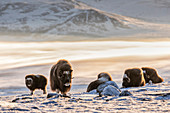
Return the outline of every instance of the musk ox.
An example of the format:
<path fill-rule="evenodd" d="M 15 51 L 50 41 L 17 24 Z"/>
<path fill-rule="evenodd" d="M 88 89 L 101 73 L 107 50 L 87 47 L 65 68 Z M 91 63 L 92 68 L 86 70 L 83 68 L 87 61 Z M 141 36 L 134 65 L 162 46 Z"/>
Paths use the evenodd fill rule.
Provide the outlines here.
<path fill-rule="evenodd" d="M 146 83 L 150 83 L 149 82 L 151 79 L 152 83 L 160 83 L 164 81 L 162 77 L 159 76 L 156 70 L 156 69 L 149 67 L 142 67 L 143 72 Z"/>
<path fill-rule="evenodd" d="M 51 89 L 52 91 L 56 91 L 57 93 L 61 92 L 61 94 L 66 95 L 67 92 L 70 91 L 72 84 L 72 70 L 73 72 L 71 65 L 68 61 L 63 59 L 64 60 L 59 60 L 57 63 L 52 66 L 50 74 L 50 83 Z"/>
<path fill-rule="evenodd" d="M 112 81 L 112 78 L 110 74 L 105 72 L 103 72 L 99 74 L 97 78 L 99 78 L 97 80 L 93 81 L 89 84 L 87 88 L 87 92 L 89 92 L 95 89 L 97 89 L 97 88 L 99 85 L 108 81 Z"/>
<path fill-rule="evenodd" d="M 144 86 L 145 85 L 145 81 L 142 69 L 138 68 L 133 68 L 131 69 L 126 69 L 124 73 L 122 87 L 123 85 L 123 88 L 131 87 L 135 87 Z"/>
<path fill-rule="evenodd" d="M 29 74 L 31 75 L 26 75 L 25 78 L 25 83 L 28 89 L 30 89 L 31 93 L 32 96 L 33 94 L 33 93 L 35 89 L 39 89 L 43 90 L 43 94 L 46 94 L 47 78 L 45 76 L 41 75 L 37 74 L 39 75 Z"/>

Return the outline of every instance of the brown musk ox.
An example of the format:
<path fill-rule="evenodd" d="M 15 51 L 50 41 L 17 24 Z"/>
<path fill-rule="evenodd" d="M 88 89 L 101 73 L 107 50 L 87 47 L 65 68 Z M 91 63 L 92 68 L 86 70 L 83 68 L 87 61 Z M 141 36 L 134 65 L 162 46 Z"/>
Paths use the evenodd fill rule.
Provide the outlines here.
<path fill-rule="evenodd" d="M 72 72 L 73 70 L 70 63 L 66 60 L 62 59 L 63 60 L 60 60 L 55 64 L 52 66 L 50 73 L 50 83 L 51 89 L 52 91 L 56 91 L 57 93 L 61 92 L 61 94 L 66 95 L 66 93 L 70 91 L 72 84 Z"/>
<path fill-rule="evenodd" d="M 30 89 L 31 93 L 32 96 L 33 94 L 33 93 L 35 89 L 39 89 L 43 90 L 43 94 L 46 94 L 47 78 L 45 76 L 38 74 L 37 75 L 33 74 L 28 74 L 30 75 L 26 75 L 25 78 L 25 83 L 28 89 Z"/>
<path fill-rule="evenodd" d="M 124 73 L 122 87 L 124 88 L 131 87 L 135 87 L 144 86 L 145 85 L 145 81 L 142 69 L 140 68 L 133 68 L 129 69 L 126 69 Z"/>
<path fill-rule="evenodd" d="M 158 71 L 157 73 L 156 69 L 149 67 L 142 67 L 143 72 L 146 83 L 149 83 L 151 79 L 152 83 L 160 83 L 164 81 L 162 77 L 158 75 Z"/>
<path fill-rule="evenodd" d="M 98 78 L 97 80 L 93 81 L 89 84 L 87 88 L 87 92 L 89 92 L 95 89 L 97 89 L 97 88 L 99 85 L 108 81 L 112 81 L 112 78 L 110 74 L 106 72 L 103 72 L 99 74 L 98 75 L 97 79 Z"/>

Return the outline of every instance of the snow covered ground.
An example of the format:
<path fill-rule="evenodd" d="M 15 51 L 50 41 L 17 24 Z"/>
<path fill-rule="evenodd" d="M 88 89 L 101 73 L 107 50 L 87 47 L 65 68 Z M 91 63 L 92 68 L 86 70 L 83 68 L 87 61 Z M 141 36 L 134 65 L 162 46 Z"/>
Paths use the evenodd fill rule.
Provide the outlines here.
<path fill-rule="evenodd" d="M 104 112 L 125 112 L 129 113 L 138 112 L 145 112 L 149 113 L 156 112 L 162 113 L 163 112 L 170 112 L 169 105 L 170 107 L 170 103 L 169 101 L 170 97 L 170 93 L 169 92 L 170 88 L 169 83 L 165 83 L 161 84 L 153 85 L 139 88 L 133 88 L 127 89 L 133 94 L 130 96 L 114 96 L 102 97 L 98 97 L 98 94 L 81 93 L 77 93 L 71 94 L 71 98 L 66 98 L 55 96 L 47 99 L 47 95 L 37 94 L 33 96 L 30 96 L 27 94 L 12 96 L 8 97 L 8 96 L 1 97 L 0 100 L 1 100 L 0 105 L 0 111 L 5 112 L 36 112 L 59 112 L 63 113 L 70 112 L 68 113 L 77 112 L 91 112 L 95 113 Z"/>

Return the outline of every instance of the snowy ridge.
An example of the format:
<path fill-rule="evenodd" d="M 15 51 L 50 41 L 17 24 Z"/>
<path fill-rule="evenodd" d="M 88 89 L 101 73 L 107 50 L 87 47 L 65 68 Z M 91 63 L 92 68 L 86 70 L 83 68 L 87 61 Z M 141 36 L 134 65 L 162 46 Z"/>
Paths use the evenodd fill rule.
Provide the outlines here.
<path fill-rule="evenodd" d="M 126 36 L 126 33 L 131 33 L 137 30 L 141 29 L 146 30 L 146 29 L 150 29 L 150 27 L 154 27 L 152 25 L 148 28 L 143 21 L 139 21 L 139 20 L 127 17 L 112 13 L 108 13 L 98 9 L 92 7 L 85 4 L 84 3 L 73 0 L 33 0 L 28 1 L 26 0 L 12 0 L 14 1 L 7 0 L 3 0 L 0 4 L 0 32 L 14 32 L 37 33 L 42 33 L 51 34 L 66 35 L 71 34 L 75 35 L 86 34 L 86 35 L 105 36 L 118 35 L 122 34 L 122 31 Z"/>

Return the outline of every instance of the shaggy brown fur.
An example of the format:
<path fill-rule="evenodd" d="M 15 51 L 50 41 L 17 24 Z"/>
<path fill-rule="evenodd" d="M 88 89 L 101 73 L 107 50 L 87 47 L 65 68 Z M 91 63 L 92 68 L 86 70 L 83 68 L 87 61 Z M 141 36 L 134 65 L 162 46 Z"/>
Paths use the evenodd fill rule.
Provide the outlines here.
<path fill-rule="evenodd" d="M 145 80 L 143 74 L 142 69 L 138 68 L 134 68 L 130 69 L 126 69 L 124 73 L 123 81 L 122 86 L 126 88 L 129 87 L 135 87 L 144 86 L 145 84 Z"/>
<path fill-rule="evenodd" d="M 156 70 L 156 69 L 149 67 L 142 67 L 143 72 L 146 83 L 150 83 L 149 82 L 151 79 L 152 83 L 160 83 L 164 81 L 162 77 L 159 76 Z"/>
<path fill-rule="evenodd" d="M 30 75 L 26 75 L 25 78 L 25 83 L 28 89 L 29 88 L 31 92 L 31 96 L 32 95 L 35 89 L 39 89 L 43 90 L 43 94 L 46 94 L 47 78 L 45 76 L 41 75 L 36 75 L 32 74 Z"/>
<path fill-rule="evenodd" d="M 97 89 L 97 87 L 101 84 L 106 82 L 107 81 L 111 81 L 112 79 L 111 75 L 109 73 L 103 72 L 98 75 L 98 79 L 94 81 L 93 81 L 89 84 L 87 88 L 87 92 L 89 92 L 95 89 Z"/>
<path fill-rule="evenodd" d="M 66 60 L 60 60 L 51 68 L 50 77 L 50 82 L 51 90 L 53 91 L 57 91 L 57 93 L 61 92 L 62 94 L 66 95 L 67 92 L 70 91 L 72 84 L 72 71 L 73 71 L 70 63 Z"/>
<path fill-rule="evenodd" d="M 103 72 L 98 75 L 98 79 L 102 78 L 102 77 L 107 79 L 108 81 L 112 81 L 112 78 L 110 74 L 106 72 Z"/>

